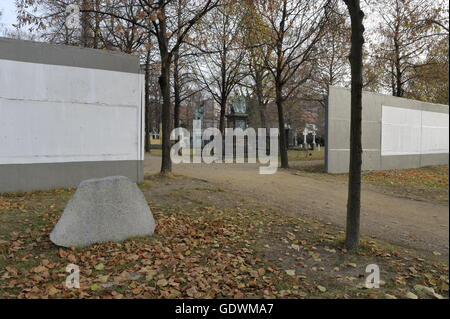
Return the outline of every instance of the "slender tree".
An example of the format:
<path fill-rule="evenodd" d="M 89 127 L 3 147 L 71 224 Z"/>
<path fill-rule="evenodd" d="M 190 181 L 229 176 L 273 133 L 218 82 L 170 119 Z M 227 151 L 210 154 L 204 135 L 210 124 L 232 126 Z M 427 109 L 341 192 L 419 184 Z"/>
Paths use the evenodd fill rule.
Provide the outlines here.
<path fill-rule="evenodd" d="M 225 116 L 228 100 L 234 89 L 245 76 L 242 63 L 245 53 L 242 40 L 242 13 L 236 9 L 235 1 L 227 1 L 223 6 L 212 12 L 208 16 L 198 27 L 197 31 L 198 37 L 195 42 L 190 43 L 197 51 L 197 55 L 191 57 L 195 60 L 194 68 L 194 72 L 198 81 L 206 92 L 207 91 L 220 106 L 219 130 L 224 133 L 225 125 Z"/>
<path fill-rule="evenodd" d="M 416 71 L 429 65 L 423 60 L 433 43 L 449 33 L 442 30 L 445 23 L 442 12 L 443 2 L 439 1 L 432 2 L 425 0 L 382 0 L 374 3 L 374 14 L 379 18 L 380 22 L 376 30 L 375 38 L 376 42 L 373 46 L 373 52 L 377 65 L 376 67 L 384 71 L 384 83 L 386 87 L 390 87 L 393 96 L 403 97 L 407 92 L 407 88 L 410 82 L 414 81 L 420 73 Z"/>
<path fill-rule="evenodd" d="M 170 157 L 170 134 L 172 126 L 172 120 L 171 116 L 172 112 L 171 105 L 170 80 L 170 70 L 174 55 L 194 25 L 199 22 L 202 17 L 211 10 L 218 5 L 218 1 L 212 0 L 208 0 L 199 5 L 195 5 L 189 10 L 190 14 L 184 21 L 172 30 L 168 30 L 168 24 L 171 17 L 167 15 L 168 1 L 159 0 L 151 4 L 148 1 L 140 0 L 141 4 L 145 4 L 143 10 L 153 15 L 155 11 L 157 14 L 150 19 L 153 27 L 150 31 L 156 36 L 158 44 L 160 56 L 161 72 L 159 79 L 159 83 L 163 100 L 161 121 L 162 119 L 162 152 L 161 173 L 169 173 L 172 169 L 172 163 Z M 172 45 L 173 34 L 177 35 Z M 154 10 L 149 11 L 150 7 Z"/>
<path fill-rule="evenodd" d="M 181 89 L 180 70 L 181 66 L 180 65 L 180 55 L 181 45 L 174 51 L 173 60 L 173 80 L 174 102 L 174 127 L 179 127 L 180 121 L 181 94 Z M 178 41 L 181 32 L 180 28 L 182 16 L 182 8 L 185 4 L 185 1 L 181 0 L 177 0 L 175 4 L 177 29 L 177 34 L 176 36 Z"/>
<path fill-rule="evenodd" d="M 246 50 L 246 66 L 248 70 L 248 76 L 242 84 L 251 90 L 251 96 L 255 99 L 257 110 L 259 114 L 261 127 L 268 128 L 267 117 L 267 106 L 274 95 L 273 82 L 270 71 L 265 62 L 270 59 L 273 51 L 265 44 L 269 42 L 269 27 L 264 23 L 263 19 L 256 10 L 254 1 L 245 1 L 246 9 L 243 19 L 244 27 L 243 39 Z"/>
<path fill-rule="evenodd" d="M 151 51 L 149 47 L 145 55 L 145 84 L 144 82 L 145 88 L 145 140 L 144 144 L 145 152 L 150 152 L 150 135 L 151 131 L 150 122 L 150 90 L 151 72 L 150 67 L 151 69 L 150 63 L 151 65 Z"/>
<path fill-rule="evenodd" d="M 350 47 L 350 39 L 351 31 L 350 26 L 345 16 L 345 11 L 341 7 L 336 5 L 335 10 L 332 11 L 326 24 L 325 34 L 320 40 L 318 44 L 318 54 L 317 58 L 314 62 L 315 67 L 312 76 L 312 80 L 309 86 L 312 94 L 317 96 L 319 103 L 323 101 L 323 95 L 328 95 L 328 90 L 329 86 L 337 85 L 344 86 L 349 82 L 348 54 Z"/>
<path fill-rule="evenodd" d="M 363 67 L 362 62 L 364 38 L 364 27 L 363 22 L 364 14 L 360 6 L 360 0 L 344 0 L 348 10 L 351 20 L 351 48 L 349 57 L 351 68 L 351 114 L 350 137 L 350 157 L 349 172 L 346 233 L 345 245 L 347 249 L 356 249 L 359 245 L 360 223 L 361 195 L 361 176 L 362 154 L 361 129 L 362 115 L 362 95 L 363 79 L 362 75 Z"/>
<path fill-rule="evenodd" d="M 275 98 L 278 114 L 278 125 L 280 130 L 279 141 L 282 168 L 288 168 L 287 141 L 285 132 L 284 103 L 294 91 L 310 79 L 312 70 L 311 59 L 317 53 L 316 46 L 319 40 L 323 36 L 328 15 L 334 3 L 330 0 L 319 1 L 273 0 L 255 2 L 255 7 L 269 29 L 269 40 L 267 44 L 274 53 L 274 57 L 265 61 L 274 79 L 275 93 Z"/>
<path fill-rule="evenodd" d="M 174 113 L 173 117 L 174 127 L 178 127 L 189 123 L 182 123 L 181 116 L 181 107 L 183 102 L 200 90 L 199 84 L 196 80 L 195 75 L 192 71 L 193 60 L 192 56 L 196 54 L 189 45 L 187 41 L 183 41 L 181 45 L 174 51 L 173 58 L 173 93 Z M 181 30 L 180 28 L 186 13 L 183 9 L 186 5 L 188 0 L 176 0 L 175 4 L 177 31 L 176 37 L 178 41 L 181 34 Z M 191 34 L 196 32 L 194 29 Z"/>
<path fill-rule="evenodd" d="M 90 26 L 92 25 L 92 16 L 91 12 L 93 9 L 92 5 L 92 1 L 88 0 L 82 0 L 81 5 L 82 12 L 81 17 L 81 38 L 80 38 L 82 46 L 86 47 L 90 47 L 92 45 L 91 42 L 92 38 L 93 38 L 92 34 L 92 30 Z"/>

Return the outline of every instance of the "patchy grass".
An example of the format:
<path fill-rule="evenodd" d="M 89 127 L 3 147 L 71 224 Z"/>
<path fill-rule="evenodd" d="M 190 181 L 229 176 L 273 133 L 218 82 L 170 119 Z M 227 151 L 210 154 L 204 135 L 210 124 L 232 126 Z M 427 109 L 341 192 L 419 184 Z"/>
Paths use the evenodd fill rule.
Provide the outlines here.
<path fill-rule="evenodd" d="M 448 190 L 449 184 L 449 174 L 448 165 L 440 165 L 438 166 L 433 166 L 411 169 L 409 169 L 363 172 L 362 177 L 363 184 L 372 188 L 377 191 L 395 196 L 408 198 L 413 200 L 428 201 L 442 203 L 448 203 L 449 194 Z M 294 163 L 290 168 L 294 169 L 295 174 L 308 176 L 329 181 L 337 181 L 342 182 L 348 180 L 348 174 L 326 174 L 323 165 L 300 166 L 296 167 Z"/>
<path fill-rule="evenodd" d="M 151 149 L 150 152 L 148 152 L 145 154 L 157 156 L 162 156 L 162 149 Z"/>
<path fill-rule="evenodd" d="M 292 150 L 288 151 L 288 160 L 291 161 L 298 161 L 319 160 L 324 160 L 325 149 L 322 147 L 320 151 L 308 151 Z"/>
<path fill-rule="evenodd" d="M 304 173 L 311 173 L 320 175 L 320 174 L 324 175 L 325 171 L 325 169 L 324 164 L 315 164 L 306 166 L 304 165 L 297 166 L 294 162 L 293 164 L 290 164 L 290 168 L 294 170 L 297 174 L 301 175 Z M 332 178 L 337 175 L 325 174 L 331 178 Z"/>
<path fill-rule="evenodd" d="M 448 169 L 448 165 L 441 165 L 439 166 L 433 166 L 411 169 L 380 171 L 369 172 L 363 175 L 363 181 L 382 188 L 387 192 L 397 195 L 413 199 L 422 200 L 430 199 L 435 201 L 444 202 L 448 202 L 449 173 Z"/>
<path fill-rule="evenodd" d="M 84 248 L 60 248 L 49 242 L 48 235 L 58 219 L 73 190 L 0 195 L 0 298 L 256 298 L 381 298 L 390 297 L 405 298 L 409 292 L 421 298 L 439 297 L 423 290 L 423 286 L 432 288 L 436 294 L 448 297 L 448 265 L 423 259 L 411 252 L 379 242 L 364 240 L 361 250 L 349 253 L 342 248 L 343 231 L 311 219 L 289 217 L 274 209 L 246 201 L 238 194 L 222 190 L 203 181 L 176 176 L 172 177 L 150 176 L 140 186 L 145 192 L 157 223 L 155 235 L 151 237 L 135 238 L 119 243 L 103 243 Z M 365 267 L 373 262 L 380 267 L 382 283 L 380 289 L 364 289 Z M 65 289 L 66 266 L 72 263 L 80 267 L 81 289 Z"/>

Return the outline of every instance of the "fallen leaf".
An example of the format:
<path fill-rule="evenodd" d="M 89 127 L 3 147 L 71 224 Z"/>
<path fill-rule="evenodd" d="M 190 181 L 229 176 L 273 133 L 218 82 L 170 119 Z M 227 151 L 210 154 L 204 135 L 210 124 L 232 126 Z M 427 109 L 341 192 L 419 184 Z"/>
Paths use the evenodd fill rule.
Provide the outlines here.
<path fill-rule="evenodd" d="M 295 276 L 295 269 L 288 269 L 290 270 L 285 270 L 286 273 L 290 276 Z"/>
<path fill-rule="evenodd" d="M 295 235 L 289 232 L 287 232 L 287 236 L 290 240 L 294 240 L 295 239 Z"/>
<path fill-rule="evenodd" d="M 414 288 L 417 292 L 422 292 L 437 299 L 443 299 L 444 297 L 436 293 L 433 288 L 428 287 L 421 285 L 417 284 L 419 285 L 415 285 Z"/>
<path fill-rule="evenodd" d="M 433 254 L 437 256 L 440 256 L 441 254 L 441 253 L 437 251 L 433 251 Z"/>
<path fill-rule="evenodd" d="M 411 292 L 407 292 L 406 294 L 406 298 L 411 299 L 419 299 L 418 296 Z"/>
<path fill-rule="evenodd" d="M 168 285 L 168 281 L 165 279 L 162 279 L 158 280 L 156 284 L 159 286 L 164 287 Z"/>
<path fill-rule="evenodd" d="M 327 290 L 324 286 L 318 285 L 317 287 L 319 291 L 324 292 L 328 291 Z"/>
<path fill-rule="evenodd" d="M 103 263 L 100 263 L 98 264 L 94 267 L 95 269 L 100 271 L 104 269 L 105 267 Z"/>
<path fill-rule="evenodd" d="M 58 293 L 59 292 L 58 289 L 54 288 L 56 287 L 51 287 L 48 292 L 50 296 L 51 295 L 52 296 Z"/>
<path fill-rule="evenodd" d="M 92 284 L 90 287 L 90 288 L 92 291 L 96 291 L 101 289 L 101 286 L 97 284 Z"/>

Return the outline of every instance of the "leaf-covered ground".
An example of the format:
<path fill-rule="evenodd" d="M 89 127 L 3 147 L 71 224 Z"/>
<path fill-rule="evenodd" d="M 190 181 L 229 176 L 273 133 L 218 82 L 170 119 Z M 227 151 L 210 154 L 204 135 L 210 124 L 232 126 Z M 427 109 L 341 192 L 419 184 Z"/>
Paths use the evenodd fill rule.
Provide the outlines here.
<path fill-rule="evenodd" d="M 148 199 L 157 223 L 155 236 L 130 239 L 121 243 L 104 243 L 85 248 L 70 249 L 57 247 L 49 241 L 48 235 L 74 190 L 66 190 L 0 195 L 0 298 L 244 298 L 448 298 L 448 264 L 435 260 L 424 260 L 413 252 L 366 238 L 359 252 L 346 252 L 341 245 L 343 230 L 310 219 L 289 217 L 273 208 L 259 205 L 236 194 L 214 187 L 202 181 L 179 177 L 175 178 L 152 177 L 141 186 Z M 377 289 L 366 289 L 364 284 L 367 264 L 377 264 L 381 271 L 381 287 Z M 77 264 L 81 270 L 81 289 L 65 289 L 66 269 L 67 264 Z"/>

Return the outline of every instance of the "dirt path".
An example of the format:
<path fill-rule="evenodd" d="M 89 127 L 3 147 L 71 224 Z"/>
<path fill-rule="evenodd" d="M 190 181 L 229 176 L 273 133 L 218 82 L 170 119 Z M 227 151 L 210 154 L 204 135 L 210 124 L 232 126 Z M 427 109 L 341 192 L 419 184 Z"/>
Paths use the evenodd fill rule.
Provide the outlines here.
<path fill-rule="evenodd" d="M 218 186 L 245 194 L 248 198 L 283 210 L 288 214 L 298 214 L 312 217 L 344 227 L 345 223 L 347 194 L 347 184 L 343 181 L 331 181 L 314 179 L 307 176 L 297 175 L 288 170 L 279 170 L 275 175 L 258 175 L 259 164 L 180 164 L 174 166 L 174 173 L 205 180 Z M 368 235 L 408 248 L 412 248 L 427 254 L 438 252 L 442 254 L 442 259 L 448 260 L 449 248 L 449 224 L 448 205 L 416 201 L 383 194 L 363 186 L 362 201 L 361 232 Z M 160 156 L 147 156 L 145 163 L 145 174 L 158 173 L 160 166 Z M 315 164 L 307 161 L 304 165 Z"/>

